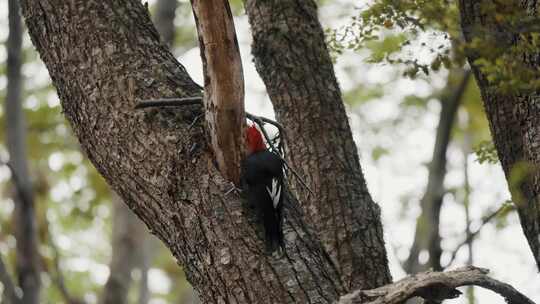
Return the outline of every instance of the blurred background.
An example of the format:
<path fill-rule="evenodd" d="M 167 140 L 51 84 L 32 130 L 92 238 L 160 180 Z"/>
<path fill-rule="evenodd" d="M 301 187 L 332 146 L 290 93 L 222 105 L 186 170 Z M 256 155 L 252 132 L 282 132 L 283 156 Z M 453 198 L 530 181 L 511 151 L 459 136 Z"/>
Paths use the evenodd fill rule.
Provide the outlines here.
<path fill-rule="evenodd" d="M 335 70 L 341 86 L 368 186 L 375 200 L 381 205 L 387 250 L 394 279 L 422 270 L 452 268 L 469 264 L 490 269 L 493 277 L 510 284 L 536 301 L 540 301 L 540 277 L 511 203 L 507 185 L 494 150 L 478 90 L 464 60 L 457 8 L 448 1 L 387 1 L 319 0 L 319 14 L 335 64 Z M 26 197 L 34 206 L 33 220 L 36 226 L 36 262 L 41 266 L 41 303 L 198 303 L 197 296 L 169 252 L 123 204 L 110 190 L 82 153 L 61 112 L 60 102 L 46 70 L 24 29 L 10 26 L 8 1 L 0 1 L 0 41 L 6 42 L 0 49 L 0 100 L 7 105 L 0 109 L 0 256 L 3 261 L 0 274 L 15 274 L 17 249 L 15 235 L 21 221 L 16 218 L 16 195 L 25 179 L 30 181 Z M 148 2 L 152 17 L 166 44 L 198 83 L 202 84 L 202 69 L 196 31 L 189 1 L 157 0 Z M 250 54 L 251 36 L 241 1 L 231 1 L 243 61 L 246 84 L 246 107 L 249 112 L 273 118 L 273 110 Z M 505 303 L 502 298 L 481 289 L 466 289 L 465 295 L 449 303 Z M 9 86 L 20 87 L 19 108 L 7 106 Z M 15 158 L 28 169 L 14 177 L 9 165 Z M 13 136 L 26 144 L 26 152 L 10 158 L 10 151 L 18 151 Z M 21 77 L 11 77 L 16 67 L 19 59 Z M 16 34 L 22 37 L 21 48 L 16 47 Z M 22 117 L 16 125 L 10 117 Z"/>

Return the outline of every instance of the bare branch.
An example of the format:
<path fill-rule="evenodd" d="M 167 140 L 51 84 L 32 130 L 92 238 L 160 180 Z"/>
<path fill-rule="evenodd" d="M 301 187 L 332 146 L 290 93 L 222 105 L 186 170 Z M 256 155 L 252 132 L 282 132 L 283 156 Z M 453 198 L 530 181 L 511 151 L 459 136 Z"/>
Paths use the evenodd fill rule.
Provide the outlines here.
<path fill-rule="evenodd" d="M 199 41 L 204 70 L 205 87 L 204 94 L 205 116 L 212 149 L 220 172 L 229 180 L 238 185 L 240 180 L 241 162 L 244 157 L 244 131 L 245 127 L 244 110 L 244 90 L 242 66 L 233 20 L 229 5 L 228 0 L 191 0 L 192 6 L 199 35 Z"/>
<path fill-rule="evenodd" d="M 196 97 L 176 98 L 165 98 L 157 99 L 141 100 L 135 105 L 135 109 L 141 109 L 153 107 L 174 107 L 192 105 L 202 105 L 203 97 L 201 96 L 194 96 Z"/>
<path fill-rule="evenodd" d="M 483 217 L 482 221 L 480 225 L 475 231 L 468 234 L 465 240 L 462 241 L 455 249 L 452 253 L 452 255 L 449 261 L 446 266 L 443 267 L 446 268 L 448 267 L 455 261 L 457 254 L 461 248 L 469 243 L 476 238 L 477 235 L 481 232 L 482 228 L 494 218 L 502 211 L 509 207 L 509 205 L 508 204 L 504 204 L 501 206 L 496 210 L 484 217 Z M 513 211 L 516 208 L 512 205 L 510 207 Z"/>
<path fill-rule="evenodd" d="M 494 291 L 500 295 L 510 304 L 535 304 L 534 302 L 508 284 L 499 281 L 488 276 L 489 270 L 472 266 L 467 266 L 452 271 L 442 272 L 435 272 L 429 271 L 410 276 L 391 284 L 386 285 L 375 289 L 356 291 L 341 297 L 338 304 L 353 304 L 357 303 L 368 304 L 395 304 L 402 303 L 408 299 L 414 297 L 421 297 L 428 300 L 440 301 L 457 297 L 462 293 L 455 288 L 468 285 L 476 285 Z"/>

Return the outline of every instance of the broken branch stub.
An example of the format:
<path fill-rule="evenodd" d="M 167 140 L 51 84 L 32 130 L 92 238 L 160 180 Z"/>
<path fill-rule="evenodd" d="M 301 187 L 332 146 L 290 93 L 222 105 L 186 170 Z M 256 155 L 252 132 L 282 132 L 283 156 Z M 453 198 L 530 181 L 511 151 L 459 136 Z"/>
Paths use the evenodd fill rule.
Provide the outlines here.
<path fill-rule="evenodd" d="M 244 90 L 242 65 L 231 12 L 227 0 L 191 0 L 198 32 L 203 64 L 205 85 L 204 96 L 205 116 L 212 149 L 219 169 L 223 176 L 238 185 L 240 178 L 241 162 L 244 156 L 244 133 L 245 123 L 244 100 Z"/>

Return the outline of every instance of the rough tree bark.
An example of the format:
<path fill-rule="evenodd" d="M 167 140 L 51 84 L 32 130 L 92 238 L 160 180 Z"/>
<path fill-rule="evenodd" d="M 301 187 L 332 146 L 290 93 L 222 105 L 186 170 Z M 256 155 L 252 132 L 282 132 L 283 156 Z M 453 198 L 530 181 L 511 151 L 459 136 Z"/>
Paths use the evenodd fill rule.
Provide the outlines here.
<path fill-rule="evenodd" d="M 287 127 L 288 144 L 290 162 L 304 177 L 315 194 L 311 196 L 302 186 L 297 187 L 302 207 L 341 274 L 341 278 L 347 289 L 371 288 L 391 282 L 384 244 L 379 207 L 370 197 L 360 166 L 357 151 L 352 136 L 339 87 L 334 74 L 333 66 L 324 42 L 323 31 L 318 20 L 316 3 L 311 0 L 288 1 L 270 0 L 244 0 L 253 35 L 253 53 L 257 69 L 265 84 L 279 121 Z"/>
<path fill-rule="evenodd" d="M 179 110 L 133 111 L 137 99 L 200 95 L 200 89 L 188 76 L 184 69 L 162 45 L 145 9 L 141 2 L 124 0 L 116 1 L 79 0 L 70 2 L 55 0 L 23 1 L 23 10 L 32 39 L 47 67 L 60 96 L 64 112 L 88 157 L 113 188 L 129 206 L 166 245 L 184 267 L 188 279 L 199 292 L 205 302 L 264 302 L 301 302 L 324 303 L 335 299 L 344 289 L 332 264 L 305 222 L 300 210 L 293 205 L 286 209 L 285 229 L 287 242 L 287 256 L 278 260 L 264 254 L 261 227 L 255 223 L 255 214 L 245 206 L 239 195 L 233 192 L 227 194 L 231 183 L 222 178 L 216 169 L 200 122 L 192 123 L 201 113 L 200 107 L 194 106 Z"/>
<path fill-rule="evenodd" d="M 472 49 L 468 54 L 468 60 L 471 65 L 481 92 L 487 116 L 497 152 L 510 187 L 513 201 L 516 205 L 524 233 L 527 239 L 537 265 L 540 269 L 540 172 L 537 168 L 540 164 L 540 98 L 537 92 L 525 91 L 519 91 L 512 93 L 506 93 L 500 90 L 496 84 L 490 82 L 475 61 L 479 55 L 479 50 Z M 500 52 L 505 52 L 513 45 L 520 42 L 522 38 L 499 18 L 509 12 L 521 14 L 523 20 L 527 17 L 538 18 L 538 2 L 534 0 L 514 1 L 502 2 L 490 0 L 473 1 L 469 0 L 460 0 L 459 5 L 461 16 L 461 23 L 465 38 L 469 42 L 476 38 L 485 43 L 496 41 Z M 540 66 L 539 51 L 537 50 L 525 52 L 517 60 L 521 60 L 531 68 L 537 70 Z M 512 176 L 514 169 L 525 164 L 528 176 L 515 185 Z M 495 9 L 487 14 L 486 8 Z"/>
<path fill-rule="evenodd" d="M 26 140 L 26 128 L 22 104 L 22 75 L 21 71 L 22 63 L 22 22 L 20 14 L 19 0 L 8 0 L 9 12 L 9 34 L 7 42 L 7 76 L 8 80 L 5 107 L 7 146 L 10 158 L 9 162 L 16 188 L 14 199 L 15 203 L 14 219 L 15 223 L 16 251 L 16 270 L 18 278 L 18 284 L 23 293 L 21 302 L 30 304 L 39 303 L 40 287 L 41 287 L 37 232 L 36 227 L 33 190 L 28 168 Z"/>
<path fill-rule="evenodd" d="M 428 181 L 425 193 L 421 200 L 421 213 L 417 220 L 414 240 L 410 250 L 409 255 L 403 266 L 406 272 L 412 274 L 430 269 L 438 271 L 442 270 L 440 258 L 442 253 L 440 232 L 439 231 L 440 213 L 443 201 L 444 191 L 444 179 L 446 175 L 446 164 L 447 160 L 446 155 L 452 129 L 460 102 L 470 78 L 470 72 L 462 69 L 454 69 L 449 74 L 446 87 L 441 98 L 441 109 L 438 128 L 437 128 L 432 160 L 429 166 L 428 175 Z M 419 254 L 424 250 L 429 253 L 429 258 L 427 262 L 423 264 L 419 261 Z"/>

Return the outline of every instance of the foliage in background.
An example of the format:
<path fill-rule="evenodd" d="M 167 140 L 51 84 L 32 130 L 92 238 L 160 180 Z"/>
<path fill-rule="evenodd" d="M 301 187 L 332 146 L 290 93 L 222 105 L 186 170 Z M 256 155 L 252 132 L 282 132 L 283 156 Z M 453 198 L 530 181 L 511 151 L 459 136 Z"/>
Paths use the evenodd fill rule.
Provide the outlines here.
<path fill-rule="evenodd" d="M 351 17 L 351 22 L 337 29 L 327 30 L 327 42 L 335 57 L 348 49 L 357 51 L 366 47 L 371 51 L 370 62 L 383 62 L 391 64 L 398 64 L 406 66 L 404 74 L 410 77 L 415 77 L 420 71 L 427 75 L 432 71 L 438 71 L 441 67 L 450 68 L 455 61 L 457 65 L 462 65 L 464 61 L 464 56 L 455 45 L 453 55 L 450 51 L 453 45 L 458 43 L 460 39 L 457 7 L 453 1 L 437 0 L 409 0 L 405 1 L 385 0 L 377 0 L 357 10 L 357 14 Z M 424 52 L 422 58 L 415 57 L 419 49 Z"/>
<path fill-rule="evenodd" d="M 372 133 L 362 148 L 371 150 L 371 159 L 378 163 L 381 158 L 394 153 L 404 153 L 404 151 L 394 151 L 401 146 L 380 140 L 377 134 L 395 131 L 389 136 L 400 142 L 401 129 L 409 129 L 429 113 L 433 113 L 433 106 L 437 100 L 443 101 L 444 91 L 438 81 L 442 79 L 448 83 L 457 82 L 449 70 L 466 68 L 465 52 L 482 46 L 465 45 L 459 25 L 459 14 L 455 1 L 435 0 L 408 0 L 404 1 L 384 0 L 375 0 L 355 10 L 350 22 L 337 28 L 326 30 L 327 40 L 335 61 L 339 61 L 352 52 L 364 57 L 365 70 L 372 69 L 371 65 L 384 66 L 390 70 L 385 80 L 370 84 L 365 80 L 345 93 L 344 97 L 354 112 L 361 117 L 363 138 Z M 465 90 L 461 103 L 457 119 L 452 129 L 453 145 L 458 144 L 450 149 L 472 149 L 480 163 L 496 164 L 498 160 L 492 141 L 483 107 L 479 89 L 475 81 L 470 81 Z M 504 67 L 510 61 L 496 57 L 493 61 L 485 62 L 484 69 L 491 69 L 494 83 L 508 82 L 518 79 L 508 87 L 527 84 L 527 77 L 533 79 L 535 71 L 517 71 L 512 74 L 502 69 L 513 70 L 514 66 Z M 373 123 L 368 115 L 362 114 L 370 111 L 372 102 L 383 106 L 384 102 L 398 104 L 400 110 L 388 118 Z M 406 94 L 395 98 L 395 87 L 404 82 L 406 77 L 411 82 L 429 87 L 426 94 Z M 410 216 L 410 210 L 418 205 L 418 193 L 401 193 L 401 212 L 402 218 Z M 505 212 L 499 212 L 495 220 L 497 227 L 507 227 L 507 217 L 514 208 L 503 208 Z M 456 170 L 456 164 L 450 158 L 448 167 L 450 171 Z M 462 198 L 454 194 L 450 200 L 459 202 Z M 488 207 L 482 213 L 482 218 L 491 212 Z M 529 39 L 530 47 L 536 47 L 534 39 Z M 525 78 L 516 78 L 514 74 L 521 72 Z M 446 189 L 451 193 L 462 186 Z M 458 170 L 463 170 L 459 163 Z M 491 50 L 484 46 L 483 50 Z"/>
<path fill-rule="evenodd" d="M 474 153 L 475 153 L 477 157 L 477 161 L 482 164 L 483 163 L 489 163 L 494 164 L 498 162 L 498 158 L 497 156 L 495 147 L 493 142 L 491 141 L 483 141 L 474 147 Z"/>
<path fill-rule="evenodd" d="M 383 85 L 370 86 L 363 84 L 345 93 L 345 99 L 353 106 L 382 98 L 382 92 L 389 92 L 399 79 L 399 74 L 413 79 L 418 77 L 431 84 L 431 77 L 439 77 L 446 74 L 449 68 L 465 66 L 465 50 L 476 47 L 470 45 L 466 46 L 463 40 L 459 23 L 459 14 L 455 1 L 441 0 L 407 0 L 403 1 L 387 0 L 376 0 L 356 9 L 347 24 L 335 29 L 327 29 L 327 42 L 335 60 L 345 52 L 353 51 L 362 54 L 367 51 L 364 62 L 371 64 L 383 64 L 392 67 L 395 74 Z M 482 105 L 480 94 L 475 82 L 471 82 L 466 91 L 461 108 L 469 119 L 453 131 L 459 140 L 466 133 L 472 137 L 472 145 L 479 148 L 474 150 L 482 154 L 479 158 L 483 161 L 488 151 L 480 148 L 485 147 L 485 143 L 491 141 L 488 125 Z M 399 102 L 405 111 L 411 107 L 426 110 L 430 100 L 439 99 L 437 86 L 433 86 L 431 94 L 427 96 L 407 95 Z M 500 77 L 501 68 L 486 61 L 484 67 L 493 71 L 493 78 Z M 391 123 L 396 126 L 404 121 L 400 115 Z M 379 157 L 381 147 L 376 147 L 372 154 Z M 520 85 L 532 83 L 519 79 Z M 476 46 L 489 52 L 492 48 Z M 508 81 L 515 81 L 515 75 L 511 75 Z M 499 58 L 499 67 L 505 61 Z M 533 78 L 531 70 L 528 74 Z M 535 39 L 531 44 L 536 45 Z"/>

